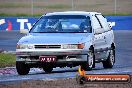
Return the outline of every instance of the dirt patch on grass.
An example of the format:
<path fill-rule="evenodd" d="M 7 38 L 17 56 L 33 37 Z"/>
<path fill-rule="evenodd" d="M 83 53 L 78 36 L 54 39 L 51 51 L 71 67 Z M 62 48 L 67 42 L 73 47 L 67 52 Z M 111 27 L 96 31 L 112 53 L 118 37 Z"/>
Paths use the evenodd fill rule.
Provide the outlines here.
<path fill-rule="evenodd" d="M 121 83 L 115 84 L 117 83 L 111 84 L 113 83 L 106 83 L 108 84 L 104 83 L 97 83 L 89 84 L 87 83 L 83 85 L 76 84 L 78 83 L 76 82 L 75 78 L 70 78 L 68 79 L 64 79 L 48 80 L 49 81 L 44 80 L 40 80 L 26 81 L 19 82 L 15 83 L 1 84 L 0 83 L 0 88 L 132 88 L 132 82 L 128 83 Z"/>

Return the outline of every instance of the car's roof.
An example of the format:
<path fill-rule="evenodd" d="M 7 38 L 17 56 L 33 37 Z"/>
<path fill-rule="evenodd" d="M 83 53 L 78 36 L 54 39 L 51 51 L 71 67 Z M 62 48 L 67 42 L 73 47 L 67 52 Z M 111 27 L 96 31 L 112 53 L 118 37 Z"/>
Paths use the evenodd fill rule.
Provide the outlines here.
<path fill-rule="evenodd" d="M 80 11 L 65 11 L 63 12 L 57 12 L 47 13 L 46 16 L 57 15 L 89 15 L 102 14 L 97 12 L 92 12 Z"/>

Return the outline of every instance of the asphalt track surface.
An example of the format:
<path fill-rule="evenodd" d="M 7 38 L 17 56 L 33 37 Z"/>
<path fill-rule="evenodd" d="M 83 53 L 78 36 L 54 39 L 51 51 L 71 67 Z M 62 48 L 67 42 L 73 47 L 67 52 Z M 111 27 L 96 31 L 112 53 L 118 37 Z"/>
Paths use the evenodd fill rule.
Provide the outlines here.
<path fill-rule="evenodd" d="M 111 69 L 103 69 L 103 67 L 101 63 L 96 64 L 96 68 L 91 71 L 88 71 L 85 73 L 90 74 L 131 74 L 132 76 L 132 31 L 124 30 L 117 30 L 119 31 L 114 31 L 115 36 L 116 48 L 116 62 L 113 68 Z M 61 78 L 74 78 L 78 73 L 77 71 L 78 67 L 72 68 L 67 68 L 69 67 L 63 68 L 55 68 L 51 74 L 47 74 L 41 69 L 37 69 L 33 68 L 31 69 L 29 74 L 24 76 L 21 76 L 17 74 L 15 67 L 11 68 L 8 68 L 0 69 L 0 71 L 5 71 L 5 74 L 0 74 L 0 83 L 14 82 L 24 80 L 49 80 Z M 0 49 L 9 50 L 13 50 L 14 52 L 16 45 L 17 41 L 24 35 L 20 34 L 18 33 L 20 32 L 12 31 L 10 32 L 0 32 Z"/>

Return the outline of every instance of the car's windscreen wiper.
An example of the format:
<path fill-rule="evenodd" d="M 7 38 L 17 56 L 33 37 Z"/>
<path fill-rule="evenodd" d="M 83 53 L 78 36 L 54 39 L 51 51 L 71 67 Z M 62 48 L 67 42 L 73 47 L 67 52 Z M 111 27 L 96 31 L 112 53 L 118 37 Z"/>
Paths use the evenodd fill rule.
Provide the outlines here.
<path fill-rule="evenodd" d="M 33 33 L 59 33 L 57 32 L 30 32 Z"/>
<path fill-rule="evenodd" d="M 32 33 L 88 33 L 86 32 L 29 32 Z"/>

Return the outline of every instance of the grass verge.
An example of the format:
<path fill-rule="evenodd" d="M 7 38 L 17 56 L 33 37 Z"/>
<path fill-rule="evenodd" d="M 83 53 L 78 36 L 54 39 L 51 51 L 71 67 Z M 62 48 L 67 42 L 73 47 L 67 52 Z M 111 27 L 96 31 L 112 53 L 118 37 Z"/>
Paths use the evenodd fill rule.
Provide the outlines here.
<path fill-rule="evenodd" d="M 8 54 L 0 53 L 0 68 L 8 67 L 11 66 L 15 66 L 15 63 L 16 59 L 15 55 L 12 54 Z"/>
<path fill-rule="evenodd" d="M 72 8 L 70 5 L 58 4 L 54 5 L 50 5 L 40 6 L 41 5 L 37 6 L 37 5 L 33 7 L 37 8 L 41 8 L 44 9 L 42 8 L 49 9 L 63 9 Z"/>
<path fill-rule="evenodd" d="M 44 14 L 34 14 L 33 16 L 30 14 L 10 14 L 4 13 L 0 13 L 0 17 L 40 17 L 42 15 Z M 132 13 L 116 13 L 118 14 L 111 13 L 107 14 L 105 13 L 103 14 L 102 12 L 103 15 L 108 16 L 132 16 Z"/>
<path fill-rule="evenodd" d="M 11 2 L 7 2 L 5 3 L 0 3 L 0 8 L 30 8 L 32 6 L 30 4 L 26 3 L 15 3 Z"/>

